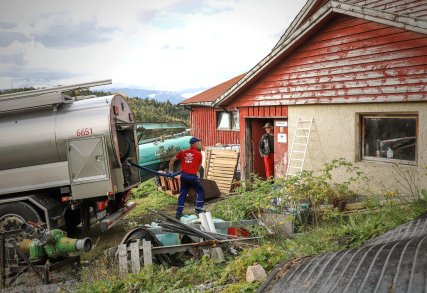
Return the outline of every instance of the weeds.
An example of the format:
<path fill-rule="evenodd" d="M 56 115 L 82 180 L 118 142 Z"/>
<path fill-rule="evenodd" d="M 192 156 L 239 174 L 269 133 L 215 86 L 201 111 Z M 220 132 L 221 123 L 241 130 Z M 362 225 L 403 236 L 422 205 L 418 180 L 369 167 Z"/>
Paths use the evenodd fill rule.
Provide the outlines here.
<path fill-rule="evenodd" d="M 162 210 L 176 206 L 176 199 L 165 194 L 157 190 L 157 187 L 152 179 L 143 183 L 136 188 L 132 190 L 132 198 L 134 198 L 137 205 L 132 213 L 128 215 L 125 219 L 128 225 L 133 226 L 137 224 L 139 219 L 147 215 L 147 211 L 146 208 L 157 210 Z"/>
<path fill-rule="evenodd" d="M 228 220 L 238 220 L 246 218 L 253 212 L 257 213 L 268 210 L 275 210 L 280 213 L 291 213 L 296 214 L 295 210 L 301 209 L 301 203 L 308 203 L 314 213 L 315 224 L 318 224 L 318 211 L 321 204 L 332 203 L 334 199 L 345 201 L 356 195 L 352 188 L 356 184 L 367 179 L 361 171 L 350 163 L 343 159 L 337 159 L 323 165 L 322 169 L 315 173 L 314 171 L 303 171 L 295 176 L 279 179 L 275 179 L 273 186 L 269 181 L 264 181 L 254 176 L 250 181 L 245 181 L 237 191 L 240 194 L 228 200 L 215 205 L 212 210 L 215 216 Z M 341 181 L 335 180 L 334 175 L 339 173 L 341 177 Z"/>
<path fill-rule="evenodd" d="M 123 280 L 117 277 L 117 267 L 111 267 L 99 273 L 86 271 L 91 277 L 86 276 L 80 290 L 86 292 L 198 292 L 202 291 L 213 292 L 253 292 L 261 283 L 246 283 L 245 274 L 248 266 L 258 263 L 269 273 L 279 262 L 296 260 L 303 257 L 357 247 L 368 240 L 416 217 L 427 210 L 427 192 L 420 190 L 421 194 L 415 202 L 402 202 L 395 191 L 379 195 L 371 195 L 366 203 L 367 210 L 363 213 L 343 214 L 337 209 L 323 209 L 322 214 L 312 226 L 305 224 L 300 226 L 299 233 L 290 238 L 280 232 L 263 238 L 258 246 L 245 248 L 236 258 L 229 257 L 226 262 L 221 263 L 213 259 L 202 258 L 187 261 L 183 267 L 174 267 L 154 266 L 144 267 L 140 273 L 127 275 Z M 356 167 L 343 160 L 336 160 L 324 165 L 320 172 L 315 173 L 310 171 L 302 172 L 297 176 L 281 180 L 276 180 L 274 184 L 253 178 L 251 182 L 242 183 L 238 195 L 217 203 L 211 210 L 216 217 L 232 221 L 248 218 L 251 214 L 265 211 L 281 213 L 290 213 L 292 208 L 297 210 L 302 202 L 308 203 L 315 209 L 337 197 L 345 201 L 354 195 L 352 186 L 365 178 Z M 175 199 L 153 192 L 139 197 L 152 187 L 138 187 L 138 200 L 144 200 L 144 208 L 148 205 L 157 208 L 175 204 Z M 266 235 L 265 230 L 258 228 L 251 231 L 262 236 Z M 335 173 L 340 173 L 341 181 L 337 182 L 333 177 Z M 96 270 L 102 270 L 100 265 Z M 102 278 L 96 278 L 97 274 Z"/>
<path fill-rule="evenodd" d="M 212 284 L 216 291 L 220 288 L 221 292 L 252 292 L 261 284 L 257 283 L 253 284 L 245 282 L 245 275 L 247 267 L 256 263 L 260 264 L 268 272 L 276 265 L 281 262 L 323 253 L 356 247 L 370 239 L 414 218 L 427 209 L 427 201 L 420 200 L 410 205 L 398 205 L 392 201 L 384 202 L 379 206 L 373 206 L 364 214 L 341 215 L 327 221 L 323 221 L 316 227 L 305 226 L 300 233 L 291 238 L 285 238 L 280 235 L 265 240 L 257 247 L 251 247 L 244 249 L 240 255 L 234 258 L 229 258 L 224 264 L 215 260 L 204 258 L 187 261 L 185 266 L 179 268 L 175 267 L 168 268 L 161 266 L 152 266 L 146 267 L 138 274 L 131 274 L 122 279 L 117 278 L 117 268 L 113 267 L 109 270 L 101 273 L 90 271 L 92 278 L 98 281 L 89 281 L 87 278 L 81 288 L 83 292 L 198 292 L 198 284 Z"/>

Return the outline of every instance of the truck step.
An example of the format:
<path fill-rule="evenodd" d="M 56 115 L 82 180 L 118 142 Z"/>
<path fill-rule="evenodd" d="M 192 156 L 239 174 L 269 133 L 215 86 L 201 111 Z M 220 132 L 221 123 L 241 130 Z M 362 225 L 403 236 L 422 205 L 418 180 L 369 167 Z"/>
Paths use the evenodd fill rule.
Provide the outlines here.
<path fill-rule="evenodd" d="M 134 208 L 136 207 L 136 203 L 134 202 L 129 202 L 122 208 L 121 208 L 112 214 L 106 217 L 102 220 L 100 221 L 101 229 L 103 232 L 111 228 L 116 224 L 127 214 Z"/>

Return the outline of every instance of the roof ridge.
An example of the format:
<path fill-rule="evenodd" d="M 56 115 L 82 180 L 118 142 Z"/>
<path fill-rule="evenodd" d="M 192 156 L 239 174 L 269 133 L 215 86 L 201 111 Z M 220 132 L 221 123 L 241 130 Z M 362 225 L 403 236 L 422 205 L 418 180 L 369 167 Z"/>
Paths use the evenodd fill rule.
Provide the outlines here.
<path fill-rule="evenodd" d="M 242 77 L 246 74 L 244 73 L 233 77 L 225 81 L 195 95 L 179 103 L 178 105 L 200 105 L 209 106 L 220 96 L 238 81 Z"/>
<path fill-rule="evenodd" d="M 419 18 L 416 18 L 401 14 L 387 12 L 380 10 L 353 4 L 348 4 L 338 0 L 329 0 L 319 9 L 312 14 L 309 19 L 292 31 L 280 44 L 275 46 L 272 51 L 259 62 L 228 90 L 226 91 L 211 104 L 215 106 L 222 104 L 240 91 L 242 87 L 246 86 L 251 82 L 269 66 L 273 62 L 280 56 L 292 47 L 296 42 L 307 34 L 318 24 L 329 16 L 337 13 L 368 20 L 387 25 L 420 33 L 427 35 L 427 21 Z"/>

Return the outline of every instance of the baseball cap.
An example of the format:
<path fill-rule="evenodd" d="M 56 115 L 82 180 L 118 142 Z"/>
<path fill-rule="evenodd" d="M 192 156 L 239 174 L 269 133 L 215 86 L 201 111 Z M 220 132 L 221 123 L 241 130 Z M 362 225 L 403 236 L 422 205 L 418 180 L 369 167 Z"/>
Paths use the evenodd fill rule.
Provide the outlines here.
<path fill-rule="evenodd" d="M 190 144 L 191 145 L 197 142 L 202 141 L 202 139 L 196 137 L 192 137 L 189 142 Z"/>

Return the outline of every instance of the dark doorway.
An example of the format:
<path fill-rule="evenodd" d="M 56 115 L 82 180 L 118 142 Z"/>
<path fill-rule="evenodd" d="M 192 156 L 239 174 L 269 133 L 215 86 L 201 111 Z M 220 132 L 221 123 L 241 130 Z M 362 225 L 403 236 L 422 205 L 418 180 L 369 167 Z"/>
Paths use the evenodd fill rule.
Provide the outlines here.
<path fill-rule="evenodd" d="M 250 178 L 250 174 L 257 174 L 260 178 L 265 178 L 265 170 L 263 158 L 260 156 L 258 148 L 259 142 L 262 136 L 265 132 L 264 125 L 269 121 L 273 126 L 273 119 L 263 118 L 246 118 L 245 121 L 245 178 L 248 179 Z"/>

